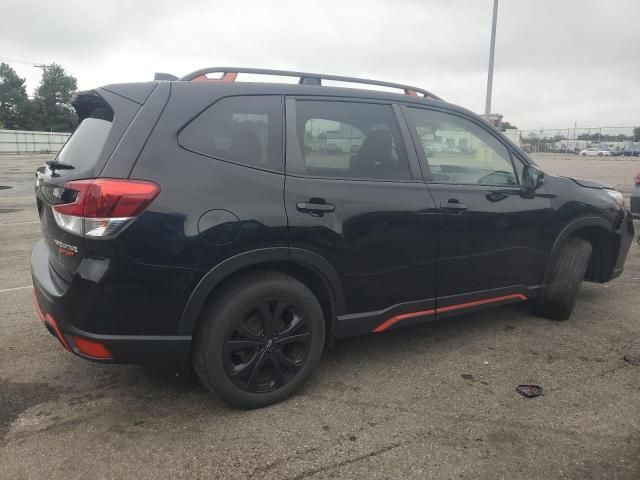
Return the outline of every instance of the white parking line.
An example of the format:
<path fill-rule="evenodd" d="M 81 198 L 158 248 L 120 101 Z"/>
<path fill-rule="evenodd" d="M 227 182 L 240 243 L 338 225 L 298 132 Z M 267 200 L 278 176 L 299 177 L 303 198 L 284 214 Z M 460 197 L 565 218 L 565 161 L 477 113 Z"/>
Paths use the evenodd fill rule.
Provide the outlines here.
<path fill-rule="evenodd" d="M 17 287 L 10 288 L 0 289 L 0 293 L 2 293 L 19 290 L 33 288 L 32 284 L 27 286 Z"/>
<path fill-rule="evenodd" d="M 0 223 L 0 226 L 20 225 L 23 224 L 31 224 L 40 223 L 39 219 L 38 221 L 30 221 L 18 222 L 4 223 Z"/>

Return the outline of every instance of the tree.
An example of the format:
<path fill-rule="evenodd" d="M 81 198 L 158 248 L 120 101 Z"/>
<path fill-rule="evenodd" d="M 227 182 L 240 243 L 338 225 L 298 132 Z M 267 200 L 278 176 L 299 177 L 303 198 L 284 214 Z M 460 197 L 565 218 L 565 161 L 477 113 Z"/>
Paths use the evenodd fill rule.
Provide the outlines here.
<path fill-rule="evenodd" d="M 633 130 L 633 141 L 635 142 L 639 142 L 640 140 L 640 127 L 635 127 Z"/>
<path fill-rule="evenodd" d="M 60 65 L 54 64 L 45 67 L 41 81 L 33 99 L 34 129 L 38 130 L 71 132 L 77 123 L 77 116 L 70 102 L 72 94 L 77 88 L 77 82 L 75 77 L 68 75 Z"/>
<path fill-rule="evenodd" d="M 516 129 L 518 128 L 514 125 L 513 125 L 506 121 L 505 121 L 501 123 L 501 131 L 505 131 L 508 129 Z"/>
<path fill-rule="evenodd" d="M 24 129 L 28 128 L 28 110 L 29 102 L 25 85 L 25 80 L 19 77 L 13 68 L 5 63 L 0 63 L 0 128 L 11 129 Z"/>

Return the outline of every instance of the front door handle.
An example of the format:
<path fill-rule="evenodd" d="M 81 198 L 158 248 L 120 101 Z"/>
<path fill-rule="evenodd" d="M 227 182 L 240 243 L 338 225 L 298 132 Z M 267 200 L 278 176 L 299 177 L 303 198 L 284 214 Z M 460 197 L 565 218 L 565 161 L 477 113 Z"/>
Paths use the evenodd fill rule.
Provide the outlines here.
<path fill-rule="evenodd" d="M 335 211 L 335 205 L 327 203 L 305 202 L 300 202 L 296 204 L 297 210 L 303 213 L 307 213 L 313 216 L 321 216 L 325 213 L 329 213 Z"/>
<path fill-rule="evenodd" d="M 440 203 L 440 208 L 453 214 L 457 214 L 469 209 L 467 208 L 469 207 L 455 199 L 450 199 L 449 201 Z"/>

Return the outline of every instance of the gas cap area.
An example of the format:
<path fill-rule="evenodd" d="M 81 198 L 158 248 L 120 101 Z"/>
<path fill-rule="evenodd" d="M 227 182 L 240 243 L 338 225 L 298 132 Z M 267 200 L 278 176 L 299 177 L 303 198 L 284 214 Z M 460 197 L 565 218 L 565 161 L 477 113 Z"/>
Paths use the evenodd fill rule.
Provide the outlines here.
<path fill-rule="evenodd" d="M 240 221 L 238 217 L 230 211 L 222 209 L 212 209 L 202 214 L 198 221 L 198 231 L 202 240 L 213 245 L 225 245 L 231 243 L 237 239 L 240 233 Z"/>

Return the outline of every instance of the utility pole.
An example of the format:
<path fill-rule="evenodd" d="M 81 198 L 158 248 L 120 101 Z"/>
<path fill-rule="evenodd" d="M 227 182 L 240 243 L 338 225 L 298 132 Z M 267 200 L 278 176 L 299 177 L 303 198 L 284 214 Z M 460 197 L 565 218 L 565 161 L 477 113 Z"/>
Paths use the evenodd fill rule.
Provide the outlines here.
<path fill-rule="evenodd" d="M 491 37 L 489 64 L 487 86 L 487 90 L 485 110 L 485 116 L 487 121 L 490 121 L 491 108 L 492 88 L 493 79 L 494 61 L 495 46 L 496 30 L 498 6 L 498 0 L 494 0 L 493 7 L 493 13 Z"/>

